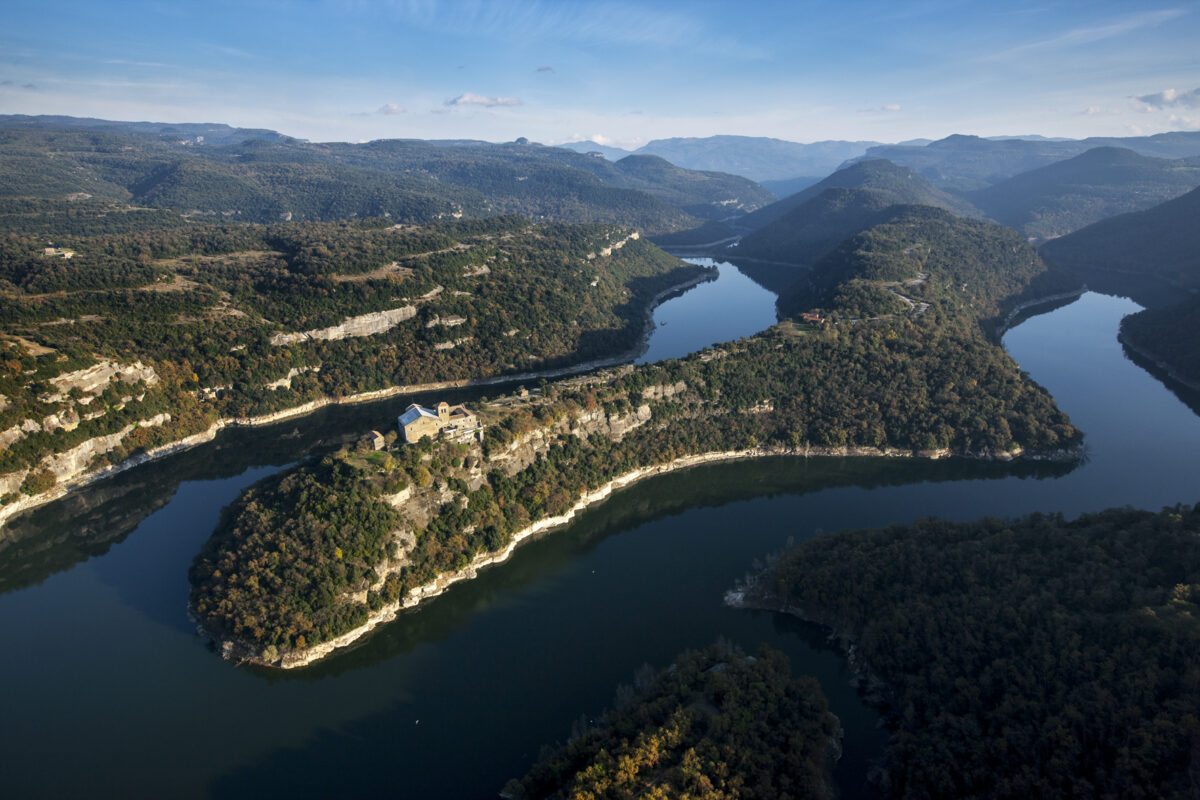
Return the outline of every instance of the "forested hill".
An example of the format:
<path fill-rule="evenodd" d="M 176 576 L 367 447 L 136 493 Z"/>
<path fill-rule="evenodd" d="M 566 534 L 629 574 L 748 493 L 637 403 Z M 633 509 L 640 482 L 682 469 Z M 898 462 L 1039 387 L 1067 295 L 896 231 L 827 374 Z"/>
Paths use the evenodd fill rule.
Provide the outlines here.
<path fill-rule="evenodd" d="M 1200 195 L 1200 189 L 1196 189 L 1145 211 L 1128 213 L 1100 221 L 1066 236 L 1046 242 L 1039 250 L 1051 266 L 1080 271 L 1098 270 L 1122 273 L 1138 277 L 1157 278 L 1184 289 L 1200 288 Z"/>
<path fill-rule="evenodd" d="M 836 188 L 829 188 L 772 222 L 743 236 L 735 249 L 729 251 L 732 257 L 794 265 L 798 267 L 811 266 L 849 237 L 881 221 L 896 204 L 895 195 L 887 191 L 865 188 Z"/>
<path fill-rule="evenodd" d="M 886 159 L 912 168 L 933 184 L 943 189 L 962 192 L 977 191 L 1024 172 L 1073 157 L 1097 147 L 1127 148 L 1146 156 L 1171 159 L 1200 156 L 1200 132 L 1179 131 L 1140 137 L 1070 140 L 987 139 L 976 136 L 956 134 L 923 146 L 885 145 L 870 148 L 861 159 Z"/>
<path fill-rule="evenodd" d="M 515 536 L 539 520 L 561 514 L 608 482 L 682 460 L 722 453 L 959 456 L 1008 459 L 1025 454 L 1062 459 L 1074 458 L 1081 436 L 1044 390 L 1028 379 L 1000 346 L 987 338 L 981 322 L 1037 288 L 1046 271 L 1033 250 L 1011 229 L 959 220 L 940 210 L 917 208 L 863 241 L 861 260 L 846 268 L 811 320 L 784 323 L 762 334 L 677 359 L 555 383 L 530 398 L 503 398 L 477 408 L 486 429 L 482 445 L 439 441 L 344 452 L 305 464 L 251 488 L 233 505 L 197 560 L 191 574 L 193 611 L 207 633 L 230 645 L 230 652 L 268 664 L 304 664 L 310 647 L 366 626 L 372 612 L 386 614 L 418 601 L 422 586 L 507 548 Z"/>
<path fill-rule="evenodd" d="M 1067 160 L 1026 172 L 969 195 L 973 202 L 995 220 L 1031 236 L 1047 238 L 1065 234 L 1105 218 L 1128 212 L 1146 209 L 1200 186 L 1200 158 L 1173 160 L 1152 158 L 1124 148 L 1100 147 Z"/>
<path fill-rule="evenodd" d="M 806 279 L 779 297 L 780 313 L 791 315 L 812 306 L 847 307 L 851 295 L 858 297 L 856 308 L 862 315 L 873 315 L 871 297 L 883 302 L 883 307 L 894 307 L 897 293 L 918 304 L 931 304 L 942 313 L 951 313 L 978 320 L 989 335 L 1006 312 L 1025 300 L 1078 288 L 1079 280 L 1068 272 L 1050 272 L 1033 247 L 1012 229 L 992 223 L 956 217 L 940 209 L 923 206 L 888 206 L 881 222 L 846 240 L 815 266 Z"/>
<path fill-rule="evenodd" d="M 1193 296 L 1179 303 L 1161 308 L 1149 308 L 1124 318 L 1121 323 L 1121 338 L 1123 342 L 1163 365 L 1178 378 L 1200 388 L 1200 303 L 1200 296 Z"/>
<path fill-rule="evenodd" d="M 543 754 L 523 778 L 510 781 L 500 794 L 507 800 L 530 800 L 580 798 L 733 798 L 831 800 L 837 795 L 829 776 L 840 751 L 840 724 L 830 712 L 818 683 L 812 677 L 793 678 L 785 655 L 764 647 L 752 657 L 720 642 L 702 651 L 684 653 L 668 668 L 656 673 L 647 667 L 638 673 L 634 685 L 619 688 L 614 706 L 593 723 L 582 720 L 567 743 Z"/>
<path fill-rule="evenodd" d="M 1180 506 L 1153 513 L 1124 509 L 1086 515 L 1071 523 L 1056 515 L 961 523 L 931 520 L 877 530 L 838 533 L 806 541 L 790 551 L 746 590 L 751 604 L 783 609 L 830 627 L 854 647 L 858 663 L 887 687 L 891 739 L 879 784 L 887 798 L 1135 797 L 1194 798 L 1200 701 L 1200 515 L 1196 507 Z"/>
<path fill-rule="evenodd" d="M 750 231 L 762 229 L 769 224 L 797 212 L 794 216 L 800 217 L 807 212 L 800 210 L 808 203 L 830 188 L 855 189 L 871 189 L 879 192 L 894 204 L 920 204 L 943 208 L 957 214 L 968 216 L 980 216 L 979 212 L 966 200 L 936 188 L 910 168 L 882 159 L 870 159 L 856 162 L 837 171 L 802 191 L 771 204 L 736 221 L 737 227 Z"/>
<path fill-rule="evenodd" d="M 250 136 L 244 141 L 215 146 L 167 133 L 144 131 L 124 125 L 33 124 L 27 120 L 0 127 L 0 196 L 60 201 L 90 199 L 173 210 L 192 218 L 214 217 L 227 221 L 325 220 L 386 216 L 402 222 L 427 222 L 443 218 L 518 213 L 535 219 L 623 224 L 654 233 L 695 226 L 699 219 L 735 216 L 768 204 L 775 196 L 747 179 L 721 173 L 700 173 L 678 168 L 652 168 L 636 162 L 623 167 L 595 157 L 521 141 L 508 144 L 383 140 L 362 144 L 314 144 L 280 137 Z"/>
<path fill-rule="evenodd" d="M 48 249 L 44 237 L 10 234 L 0 240 L 0 500 L 46 491 L 56 480 L 207 428 L 218 418 L 254 415 L 396 385 L 476 378 L 555 367 L 628 351 L 642 341 L 645 308 L 657 292 L 705 273 L 667 255 L 626 229 L 597 225 L 533 224 L 521 218 L 503 217 L 428 226 L 394 226 L 385 221 L 211 226 L 86 237 L 58 237 Z"/>

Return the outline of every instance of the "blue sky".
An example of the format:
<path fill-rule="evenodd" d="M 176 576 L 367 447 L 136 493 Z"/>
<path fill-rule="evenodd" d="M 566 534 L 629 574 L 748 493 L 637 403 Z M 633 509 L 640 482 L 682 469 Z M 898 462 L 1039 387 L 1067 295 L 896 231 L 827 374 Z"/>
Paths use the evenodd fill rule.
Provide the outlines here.
<path fill-rule="evenodd" d="M 1126 135 L 1200 129 L 1200 3 L 1190 2 L 901 2 L 609 2 L 372 0 L 87 2 L 7 0 L 0 27 L 0 113 L 53 114 L 177 122 L 216 122 L 268 128 L 317 141 L 410 137 L 509 140 L 521 136 L 548 143 L 590 138 L 632 148 L 654 138 L 724 134 L 769 136 L 805 142 L 827 139 L 899 140 L 962 133 L 989 135 L 1038 133 L 1051 136 Z"/>

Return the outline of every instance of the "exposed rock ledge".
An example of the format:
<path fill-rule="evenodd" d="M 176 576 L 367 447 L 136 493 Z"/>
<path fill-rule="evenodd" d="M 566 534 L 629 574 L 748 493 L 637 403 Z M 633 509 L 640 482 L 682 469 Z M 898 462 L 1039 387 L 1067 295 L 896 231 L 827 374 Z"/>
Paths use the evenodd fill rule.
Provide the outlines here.
<path fill-rule="evenodd" d="M 270 662 L 238 641 L 217 639 L 201 629 L 201 633 L 216 640 L 222 656 L 228 660 L 284 669 L 298 668 L 312 664 L 339 649 L 350 645 L 381 624 L 392 621 L 401 610 L 415 607 L 424 601 L 439 596 L 456 583 L 477 577 L 479 569 L 506 561 L 519 544 L 547 530 L 563 526 L 589 506 L 607 499 L 613 492 L 646 478 L 709 463 L 776 456 L 831 457 L 861 456 L 903 458 L 940 458 L 955 455 L 948 450 L 918 451 L 871 447 L 790 447 L 776 446 L 734 451 L 720 451 L 681 457 L 665 464 L 636 469 L 615 478 L 596 490 L 585 494 L 563 515 L 541 519 L 515 534 L 503 550 L 479 555 L 461 570 L 443 573 L 432 581 L 409 591 L 407 595 L 371 614 L 363 625 L 331 640 L 313 645 L 300 652 L 292 652 Z M 997 453 L 962 453 L 961 457 L 1009 461 L 1024 454 L 1019 448 L 1012 451 Z M 1065 460 L 1078 457 L 1075 451 L 1060 451 L 1026 458 Z"/>
<path fill-rule="evenodd" d="M 294 333 L 279 333 L 271 338 L 270 343 L 276 346 L 288 345 L 296 342 L 312 340 L 339 340 L 344 338 L 368 336 L 384 332 L 416 316 L 417 308 L 413 305 L 408 305 L 397 308 L 348 318 L 338 325 L 326 328 Z"/>

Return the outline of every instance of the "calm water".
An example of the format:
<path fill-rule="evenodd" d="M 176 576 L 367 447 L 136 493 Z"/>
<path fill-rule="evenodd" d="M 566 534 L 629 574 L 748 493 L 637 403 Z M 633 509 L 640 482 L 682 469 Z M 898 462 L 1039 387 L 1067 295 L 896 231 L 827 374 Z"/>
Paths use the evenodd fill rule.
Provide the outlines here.
<path fill-rule="evenodd" d="M 769 327 L 777 321 L 775 305 L 776 295 L 753 281 L 732 264 L 707 258 L 686 258 L 690 263 L 718 268 L 718 279 L 695 286 L 680 296 L 662 303 L 654 312 L 655 328 L 647 350 L 635 363 L 645 363 L 683 357 L 706 346 L 752 335 Z"/>
<path fill-rule="evenodd" d="M 702 468 L 640 484 L 584 514 L 574 525 L 520 548 L 511 561 L 384 627 L 355 648 L 298 673 L 238 669 L 220 660 L 195 633 L 186 615 L 187 567 L 216 522 L 220 508 L 256 479 L 366 428 L 384 425 L 411 399 L 331 411 L 266 429 L 228 432 L 213 445 L 129 473 L 20 521 L 0 575 L 0 624 L 7 650 L 0 667 L 5 699 L 0 730 L 0 793 L 7 797 L 86 796 L 204 797 L 301 796 L 492 797 L 506 779 L 522 772 L 543 744 L 564 738 L 579 715 L 598 712 L 642 663 L 662 665 L 683 648 L 705 646 L 721 635 L 751 650 L 763 642 L 787 652 L 797 671 L 817 675 L 847 731 L 839 778 L 848 796 L 859 795 L 867 764 L 885 741 L 875 716 L 849 688 L 844 664 L 816 629 L 766 612 L 735 612 L 721 606 L 722 592 L 760 556 L 798 539 L 846 527 L 873 526 L 936 514 L 958 519 L 1050 509 L 1074 514 L 1124 504 L 1148 508 L 1200 500 L 1200 419 L 1151 376 L 1127 360 L 1115 338 L 1119 318 L 1137 309 L 1131 301 L 1090 294 L 1075 303 L 1025 322 L 1005 336 L 1006 347 L 1087 433 L 1088 460 L 1080 466 L 783 459 Z M 687 294 L 659 312 L 685 310 Z"/>

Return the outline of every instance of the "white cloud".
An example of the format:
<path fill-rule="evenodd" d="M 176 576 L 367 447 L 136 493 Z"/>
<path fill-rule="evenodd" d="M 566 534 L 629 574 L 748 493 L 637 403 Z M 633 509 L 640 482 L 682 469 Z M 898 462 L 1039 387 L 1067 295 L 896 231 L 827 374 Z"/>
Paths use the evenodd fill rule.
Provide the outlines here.
<path fill-rule="evenodd" d="M 375 112 L 380 115 L 397 115 L 405 113 L 405 109 L 397 104 L 393 103 L 386 103 Z"/>
<path fill-rule="evenodd" d="M 1189 92 L 1181 92 L 1172 88 L 1160 92 L 1139 96 L 1134 99 L 1154 110 L 1162 110 L 1168 108 L 1200 108 L 1200 87 Z"/>
<path fill-rule="evenodd" d="M 887 104 L 883 106 L 881 110 L 888 112 L 898 112 L 901 110 L 901 106 L 898 104 Z"/>
<path fill-rule="evenodd" d="M 521 99 L 514 97 L 490 97 L 475 94 L 471 92 L 465 92 L 456 97 L 445 101 L 446 106 L 478 105 L 486 107 L 509 106 L 516 106 L 521 105 Z"/>

